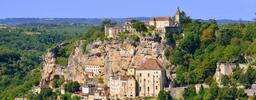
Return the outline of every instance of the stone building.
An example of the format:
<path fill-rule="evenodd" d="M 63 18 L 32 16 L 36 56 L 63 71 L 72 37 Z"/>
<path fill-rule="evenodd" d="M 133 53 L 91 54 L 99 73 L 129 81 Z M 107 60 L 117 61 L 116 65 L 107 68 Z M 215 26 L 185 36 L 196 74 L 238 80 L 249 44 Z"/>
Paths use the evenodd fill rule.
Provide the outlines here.
<path fill-rule="evenodd" d="M 110 89 L 110 94 L 111 98 L 117 98 L 120 92 L 120 89 L 122 85 L 121 82 L 120 78 L 116 76 L 114 77 L 115 76 L 110 76 L 108 86 Z"/>
<path fill-rule="evenodd" d="M 132 22 L 131 21 L 127 21 L 124 23 L 125 24 L 121 26 L 116 24 L 106 25 L 105 28 L 105 33 L 108 38 L 115 38 L 118 34 L 123 33 L 133 33 L 137 31 L 133 28 L 132 27 Z"/>
<path fill-rule="evenodd" d="M 160 32 L 165 32 L 165 28 L 171 26 L 173 22 L 171 17 L 167 16 L 163 17 L 165 16 L 161 17 L 151 17 L 149 23 L 149 25 L 154 27 L 155 29 L 155 31 Z"/>
<path fill-rule="evenodd" d="M 129 98 L 135 98 L 136 96 L 136 81 L 134 77 L 135 76 L 129 76 L 125 75 L 120 77 L 122 78 L 120 79 L 122 83 L 121 91 L 120 92 L 120 96 L 122 99 Z"/>
<path fill-rule="evenodd" d="M 163 89 L 164 79 L 163 71 L 162 66 L 162 65 L 158 60 L 154 59 L 147 59 L 136 71 L 136 79 L 138 83 L 138 92 L 139 96 L 157 96 L 159 92 L 159 91 Z"/>
<path fill-rule="evenodd" d="M 176 32 L 180 30 L 180 21 L 181 13 L 178 7 L 176 13 L 174 17 L 168 16 L 155 17 L 151 17 L 149 22 L 149 26 L 153 26 L 154 27 L 156 32 L 166 33 L 167 32 Z"/>
<path fill-rule="evenodd" d="M 109 83 L 110 91 L 110 95 L 112 99 L 117 98 L 125 99 L 126 98 L 135 98 L 136 96 L 136 81 L 134 77 L 135 76 L 121 75 L 123 76 L 115 77 L 110 77 Z"/>
<path fill-rule="evenodd" d="M 112 38 L 116 37 L 119 33 L 125 32 L 125 29 L 124 31 L 123 27 L 116 25 L 106 25 L 105 28 L 105 33 L 108 38 Z"/>
<path fill-rule="evenodd" d="M 87 73 L 92 73 L 93 75 L 93 76 L 102 74 L 103 72 L 104 67 L 101 65 L 85 65 L 84 67 L 84 71 Z"/>
<path fill-rule="evenodd" d="M 149 26 L 153 27 L 154 30 L 152 31 L 159 33 L 166 33 L 180 32 L 180 25 L 181 13 L 179 8 L 178 6 L 175 16 L 161 16 L 151 17 L 149 21 L 144 23 L 148 28 Z M 132 22 L 130 21 L 128 21 L 123 24 L 125 25 L 120 26 L 115 24 L 107 25 L 105 27 L 105 33 L 108 38 L 114 38 L 120 33 L 136 33 L 136 31 L 133 27 L 132 29 Z"/>

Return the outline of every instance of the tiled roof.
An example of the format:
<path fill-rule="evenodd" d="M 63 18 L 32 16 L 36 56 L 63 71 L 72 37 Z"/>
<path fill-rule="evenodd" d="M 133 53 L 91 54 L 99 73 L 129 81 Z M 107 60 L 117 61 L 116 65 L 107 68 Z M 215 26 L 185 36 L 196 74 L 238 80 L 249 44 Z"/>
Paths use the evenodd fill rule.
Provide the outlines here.
<path fill-rule="evenodd" d="M 120 80 L 125 81 L 129 80 L 129 77 L 131 79 L 135 78 L 132 76 L 124 75 L 120 77 Z"/>
<path fill-rule="evenodd" d="M 161 70 L 162 68 L 162 64 L 160 63 L 161 62 L 156 59 L 148 59 L 137 69 L 140 70 Z"/>
<path fill-rule="evenodd" d="M 167 21 L 171 20 L 171 17 L 167 16 L 161 16 L 157 17 L 152 17 L 151 16 L 150 21 Z"/>
<path fill-rule="evenodd" d="M 130 77 L 126 75 L 122 75 L 124 76 L 121 76 L 120 80 L 128 80 L 129 78 Z"/>

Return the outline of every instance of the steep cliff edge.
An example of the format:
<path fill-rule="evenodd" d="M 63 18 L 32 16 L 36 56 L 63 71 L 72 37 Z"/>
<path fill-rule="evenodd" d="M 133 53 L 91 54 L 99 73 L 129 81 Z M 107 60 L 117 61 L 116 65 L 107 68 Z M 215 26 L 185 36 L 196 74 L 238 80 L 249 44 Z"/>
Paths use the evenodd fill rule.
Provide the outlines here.
<path fill-rule="evenodd" d="M 82 41 L 80 41 L 73 44 L 71 45 L 75 45 L 75 47 L 70 55 L 68 59 L 68 65 L 66 66 L 60 66 L 60 65 L 56 63 L 56 49 L 63 47 L 61 46 L 57 46 L 53 48 L 48 50 L 48 51 L 43 57 L 44 60 L 42 74 L 42 78 L 40 84 L 41 86 L 46 85 L 51 86 L 51 82 L 53 79 L 55 75 L 60 75 L 65 77 L 63 78 L 67 81 L 77 81 L 81 83 L 84 82 L 84 75 L 82 67 L 84 60 L 83 54 Z"/>
<path fill-rule="evenodd" d="M 145 39 L 141 39 L 139 43 L 135 43 L 131 41 L 127 40 L 123 41 L 119 40 L 99 41 L 96 41 L 87 46 L 86 49 L 87 53 L 84 55 L 83 45 L 84 41 L 79 41 L 74 43 L 75 47 L 70 55 L 68 59 L 68 66 L 61 66 L 56 63 L 56 59 L 53 50 L 49 50 L 45 55 L 43 59 L 44 59 L 44 65 L 42 73 L 42 78 L 41 85 L 49 85 L 53 79 L 54 75 L 63 75 L 66 82 L 67 81 L 76 81 L 80 83 L 84 83 L 87 74 L 84 70 L 85 65 L 99 65 L 104 67 L 103 75 L 107 77 L 111 74 L 122 74 L 120 75 L 126 74 L 127 69 L 130 67 L 138 68 L 146 59 L 151 58 L 157 59 L 165 65 L 167 63 L 164 57 L 163 53 L 164 45 L 159 42 Z"/>

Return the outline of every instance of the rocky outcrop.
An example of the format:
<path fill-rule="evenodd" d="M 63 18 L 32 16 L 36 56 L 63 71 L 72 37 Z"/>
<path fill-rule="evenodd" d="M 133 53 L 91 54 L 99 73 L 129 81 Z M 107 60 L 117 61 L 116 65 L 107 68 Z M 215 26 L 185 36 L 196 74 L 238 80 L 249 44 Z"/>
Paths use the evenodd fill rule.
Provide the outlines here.
<path fill-rule="evenodd" d="M 83 41 L 78 41 L 80 42 L 75 43 L 75 48 L 71 54 L 68 60 L 68 64 L 66 68 L 64 74 L 65 72 L 64 76 L 66 80 L 75 81 L 80 82 L 78 83 L 83 83 L 85 81 L 85 77 L 83 69 L 83 65 L 87 64 L 85 63 L 86 59 L 85 61 L 85 56 L 83 55 L 83 51 L 82 44 L 83 46 Z"/>
<path fill-rule="evenodd" d="M 45 85 L 49 85 L 50 81 L 53 79 L 54 75 L 63 75 L 66 81 L 79 81 L 77 82 L 82 83 L 86 80 L 85 77 L 87 73 L 85 73 L 84 68 L 85 65 L 97 65 L 104 66 L 104 73 L 107 78 L 111 73 L 120 74 L 126 74 L 128 67 L 131 67 L 138 68 L 146 59 L 151 58 L 157 59 L 165 64 L 165 61 L 163 55 L 163 45 L 159 42 L 152 40 L 148 40 L 144 39 L 146 40 L 141 40 L 141 42 L 136 44 L 128 40 L 123 41 L 117 40 L 113 40 L 102 42 L 103 41 L 98 41 L 94 42 L 86 47 L 86 51 L 87 51 L 86 55 L 84 54 L 83 45 L 84 41 L 80 41 L 75 43 L 75 47 L 69 57 L 67 66 L 60 66 L 55 63 L 56 59 L 55 59 L 53 50 L 49 50 L 44 57 L 44 65 L 42 75 L 42 80 L 41 82 Z"/>
<path fill-rule="evenodd" d="M 46 85 L 49 84 L 52 78 L 54 72 L 56 68 L 56 62 L 55 64 L 56 60 L 54 56 L 54 52 L 53 54 L 52 50 L 49 50 L 43 58 L 44 58 L 43 61 L 44 61 L 43 64 L 44 68 L 43 66 L 42 79 L 40 83 L 41 87 L 42 85 Z"/>
<path fill-rule="evenodd" d="M 85 82 L 84 81 L 84 76 L 83 69 L 82 65 L 83 65 L 85 60 L 83 55 L 82 42 L 83 41 L 78 41 L 80 42 L 75 43 L 75 48 L 70 55 L 69 59 L 68 60 L 68 65 L 66 66 L 61 66 L 57 64 L 56 65 L 55 51 L 57 48 L 61 48 L 63 45 L 61 46 L 59 45 L 53 48 L 48 50 L 48 51 L 43 57 L 44 61 L 43 63 L 42 78 L 40 84 L 42 86 L 46 85 L 50 86 L 52 84 L 50 84 L 53 79 L 55 75 L 63 75 L 66 81 L 77 81 L 81 83 Z"/>

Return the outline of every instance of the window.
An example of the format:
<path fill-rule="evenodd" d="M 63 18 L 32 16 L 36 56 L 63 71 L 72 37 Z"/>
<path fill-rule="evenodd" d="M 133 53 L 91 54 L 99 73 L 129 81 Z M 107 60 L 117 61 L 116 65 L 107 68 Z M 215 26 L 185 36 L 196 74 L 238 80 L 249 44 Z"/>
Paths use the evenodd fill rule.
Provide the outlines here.
<path fill-rule="evenodd" d="M 158 86 L 156 86 L 156 91 L 158 88 Z"/>
<path fill-rule="evenodd" d="M 139 91 L 141 91 L 141 87 L 139 87 Z"/>
<path fill-rule="evenodd" d="M 142 76 L 141 72 L 140 74 L 140 78 Z"/>
<path fill-rule="evenodd" d="M 148 90 L 149 92 L 149 88 L 148 86 Z"/>
<path fill-rule="evenodd" d="M 148 72 L 148 77 L 150 77 L 150 74 Z"/>
<path fill-rule="evenodd" d="M 146 79 L 144 79 L 144 82 L 146 82 Z"/>

